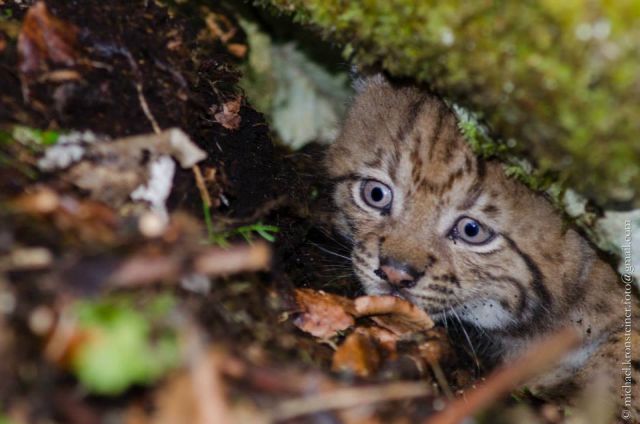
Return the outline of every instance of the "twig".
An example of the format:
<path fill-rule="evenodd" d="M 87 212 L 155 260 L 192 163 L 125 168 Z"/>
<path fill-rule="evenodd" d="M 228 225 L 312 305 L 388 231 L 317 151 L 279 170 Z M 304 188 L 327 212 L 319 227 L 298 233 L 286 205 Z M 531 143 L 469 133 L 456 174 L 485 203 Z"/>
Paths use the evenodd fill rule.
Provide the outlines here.
<path fill-rule="evenodd" d="M 147 118 L 150 122 L 155 133 L 160 133 L 161 129 L 152 113 L 146 100 L 143 93 L 143 88 L 141 83 L 137 82 L 136 81 L 135 86 L 138 96 L 139 102 L 144 113 Z"/>
<path fill-rule="evenodd" d="M 205 182 L 201 171 L 199 166 L 196 163 L 192 168 L 197 188 L 199 189 L 200 196 L 201 196 L 204 218 L 209 240 L 212 240 L 214 236 L 214 230 L 212 221 L 211 216 L 211 209 L 212 201 L 208 190 L 207 190 Z"/>
<path fill-rule="evenodd" d="M 217 275 L 228 275 L 241 272 L 250 272 L 268 269 L 271 259 L 271 251 L 268 245 L 263 242 L 256 242 L 250 245 L 240 245 L 229 248 L 222 248 L 212 247 L 198 255 L 194 261 L 194 267 L 195 272 L 210 276 Z"/>
<path fill-rule="evenodd" d="M 47 248 L 41 247 L 25 247 L 23 248 L 15 248 L 8 254 L 0 257 L 0 272 L 30 270 L 36 270 L 48 268 L 53 264 L 54 260 L 52 253 Z"/>
<path fill-rule="evenodd" d="M 167 280 L 178 281 L 183 271 L 182 262 L 182 258 L 169 255 L 155 255 L 145 253 L 134 255 L 126 259 L 121 263 L 113 274 L 108 278 L 108 282 L 115 287 L 131 287 L 154 283 Z"/>
<path fill-rule="evenodd" d="M 197 410 L 196 415 L 198 417 L 197 424 L 209 424 L 213 423 L 228 424 L 234 422 L 227 400 L 220 370 L 220 361 L 218 356 L 207 351 L 201 332 L 196 325 L 192 323 L 184 339 L 189 366 L 190 379 Z"/>
<path fill-rule="evenodd" d="M 454 399 L 454 395 L 439 362 L 434 360 L 430 360 L 426 362 L 428 362 L 441 389 L 449 400 Z"/>
<path fill-rule="evenodd" d="M 134 83 L 138 96 L 139 102 L 144 113 L 147 118 L 150 122 L 155 133 L 160 133 L 161 129 L 151 111 L 145 97 L 144 98 L 143 89 L 141 74 L 135 60 L 129 50 L 125 47 L 119 47 L 116 51 L 124 56 L 128 60 L 129 64 L 135 75 L 137 80 Z"/>
<path fill-rule="evenodd" d="M 426 420 L 423 424 L 456 424 L 486 408 L 499 399 L 518 387 L 530 378 L 541 373 L 550 368 L 581 342 L 581 336 L 572 328 L 565 328 L 535 345 L 518 359 L 511 364 L 496 371 L 487 378 L 485 382 L 466 394 L 465 398 L 459 398 L 451 403 L 441 412 Z"/>
<path fill-rule="evenodd" d="M 268 245 L 262 242 L 256 242 L 250 245 L 239 245 L 226 248 L 209 247 L 201 250 L 192 256 L 186 253 L 182 255 L 161 255 L 145 253 L 132 256 L 124 261 L 108 279 L 114 287 L 131 287 L 154 283 L 160 281 L 178 281 L 180 276 L 196 273 L 211 276 L 224 276 L 242 272 L 249 272 L 263 270 L 269 268 L 271 257 L 271 251 Z"/>
<path fill-rule="evenodd" d="M 197 186 L 199 190 L 203 202 L 207 208 L 210 208 L 212 204 L 212 201 L 209 193 L 206 187 L 205 182 L 200 169 L 198 165 L 193 165 L 192 168 Z"/>
<path fill-rule="evenodd" d="M 275 407 L 271 415 L 272 421 L 283 421 L 296 417 L 329 410 L 342 409 L 364 405 L 387 401 L 427 396 L 433 392 L 425 382 L 395 382 L 384 385 L 337 389 L 333 391 L 295 399 L 285 400 Z"/>

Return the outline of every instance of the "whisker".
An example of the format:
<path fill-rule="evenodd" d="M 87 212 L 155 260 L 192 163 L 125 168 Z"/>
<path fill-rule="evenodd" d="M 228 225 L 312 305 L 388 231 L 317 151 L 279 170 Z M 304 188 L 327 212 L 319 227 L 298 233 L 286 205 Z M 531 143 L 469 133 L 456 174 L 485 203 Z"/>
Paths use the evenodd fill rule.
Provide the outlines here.
<path fill-rule="evenodd" d="M 353 276 L 352 274 L 346 274 L 342 275 L 336 276 L 335 277 L 327 281 L 326 282 L 327 285 L 334 283 L 337 281 Z"/>
<path fill-rule="evenodd" d="M 320 267 L 324 270 L 349 270 L 353 267 L 349 264 L 347 264 L 325 263 L 327 264 L 322 264 L 318 267 Z"/>
<path fill-rule="evenodd" d="M 349 250 L 352 248 L 352 245 L 348 244 L 348 242 L 353 243 L 353 241 L 345 238 L 344 236 L 340 236 L 336 237 L 335 233 L 326 228 L 322 227 L 315 227 L 323 236 L 339 245 L 339 246 Z"/>
<path fill-rule="evenodd" d="M 311 244 L 324 252 L 346 260 L 351 262 L 351 258 L 346 256 L 330 250 L 319 245 L 313 242 L 310 242 Z"/>
<path fill-rule="evenodd" d="M 446 308 L 443 310 L 444 318 L 444 323 L 443 321 L 445 328 L 446 332 L 449 333 L 448 322 L 449 318 L 447 313 L 447 309 Z"/>
<path fill-rule="evenodd" d="M 454 291 L 453 295 L 456 301 L 456 307 L 462 307 L 464 303 L 456 293 Z M 469 309 L 467 309 L 467 313 L 471 315 L 476 321 L 479 321 L 478 316 Z M 488 337 L 490 336 L 486 333 L 485 329 L 479 326 L 473 326 L 479 329 L 482 333 L 483 335 Z"/>
<path fill-rule="evenodd" d="M 457 320 L 468 344 L 470 349 L 471 349 L 472 357 L 474 361 L 477 368 L 480 368 L 480 362 L 477 354 L 470 337 L 468 333 L 465 328 L 464 324 L 457 313 L 453 307 L 452 308 L 449 303 L 449 308 L 452 313 Z"/>

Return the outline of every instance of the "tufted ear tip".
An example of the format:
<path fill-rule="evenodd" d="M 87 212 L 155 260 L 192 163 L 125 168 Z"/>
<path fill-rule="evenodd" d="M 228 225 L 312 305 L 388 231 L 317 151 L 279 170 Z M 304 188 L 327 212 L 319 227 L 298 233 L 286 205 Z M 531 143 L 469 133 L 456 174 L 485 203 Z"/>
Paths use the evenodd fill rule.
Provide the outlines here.
<path fill-rule="evenodd" d="M 385 75 L 381 72 L 370 73 L 368 74 L 360 69 L 353 65 L 351 69 L 352 81 L 352 85 L 354 89 L 357 93 L 361 93 L 368 87 L 373 86 L 377 86 L 388 85 L 389 83 Z"/>

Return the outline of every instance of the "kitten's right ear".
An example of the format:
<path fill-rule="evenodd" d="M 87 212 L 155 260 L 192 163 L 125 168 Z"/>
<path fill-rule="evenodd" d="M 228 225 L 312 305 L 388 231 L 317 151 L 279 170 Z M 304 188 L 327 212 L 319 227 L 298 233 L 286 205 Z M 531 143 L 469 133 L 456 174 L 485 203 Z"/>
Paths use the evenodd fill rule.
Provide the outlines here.
<path fill-rule="evenodd" d="M 369 73 L 360 69 L 354 64 L 351 69 L 352 85 L 356 93 L 360 93 L 364 91 L 367 87 L 374 86 L 378 86 L 389 85 L 389 82 L 385 75 L 381 72 Z"/>

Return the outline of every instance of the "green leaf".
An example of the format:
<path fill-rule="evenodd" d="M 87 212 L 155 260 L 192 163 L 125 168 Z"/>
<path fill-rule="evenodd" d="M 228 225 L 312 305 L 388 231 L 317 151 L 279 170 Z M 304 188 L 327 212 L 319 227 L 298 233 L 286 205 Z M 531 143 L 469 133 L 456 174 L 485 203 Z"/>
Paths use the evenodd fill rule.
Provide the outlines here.
<path fill-rule="evenodd" d="M 16 125 L 14 127 L 11 135 L 13 139 L 29 147 L 36 148 L 44 146 L 50 146 L 56 144 L 60 136 L 60 133 L 52 130 L 42 130 Z"/>
<path fill-rule="evenodd" d="M 176 334 L 171 328 L 152 329 L 152 325 L 160 325 L 175 303 L 171 297 L 161 295 L 143 308 L 137 307 L 131 299 L 125 297 L 111 298 L 94 301 L 82 301 L 75 305 L 74 311 L 82 333 L 87 335 L 72 360 L 72 369 L 80 381 L 90 392 L 103 395 L 118 395 L 131 386 L 137 384 L 148 384 L 155 381 L 177 365 L 179 358 L 179 352 Z"/>
<path fill-rule="evenodd" d="M 274 234 L 280 231 L 277 226 L 263 224 L 259 221 L 258 223 L 241 226 L 231 230 L 218 232 L 214 231 L 213 226 L 209 227 L 209 224 L 206 225 L 209 230 L 209 241 L 222 247 L 227 247 L 229 244 L 229 239 L 235 236 L 241 236 L 247 243 L 251 243 L 253 239 L 253 233 L 257 234 L 261 237 L 270 242 L 274 242 L 276 239 Z M 207 219 L 205 213 L 205 222 Z"/>
<path fill-rule="evenodd" d="M 256 230 L 260 236 L 261 236 L 265 239 L 270 242 L 274 242 L 275 241 L 275 237 L 271 234 L 270 235 L 267 231 L 260 229 L 261 230 Z"/>
<path fill-rule="evenodd" d="M 259 222 L 260 223 L 239 227 L 234 231 L 236 232 L 244 237 L 247 241 L 251 241 L 251 233 L 255 232 L 266 240 L 270 242 L 274 242 L 275 238 L 274 234 L 279 232 L 279 228 L 275 226 L 269 225 L 265 225 Z"/>

